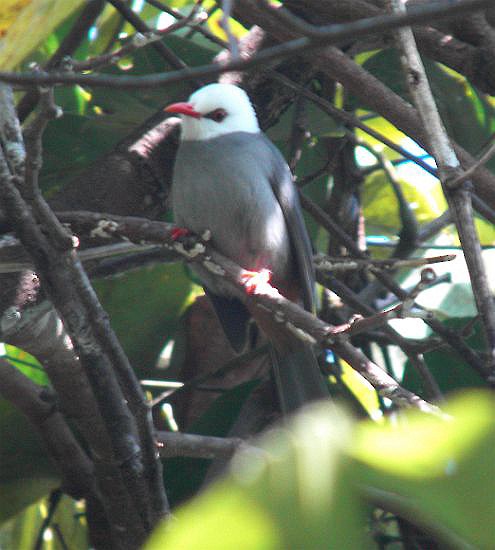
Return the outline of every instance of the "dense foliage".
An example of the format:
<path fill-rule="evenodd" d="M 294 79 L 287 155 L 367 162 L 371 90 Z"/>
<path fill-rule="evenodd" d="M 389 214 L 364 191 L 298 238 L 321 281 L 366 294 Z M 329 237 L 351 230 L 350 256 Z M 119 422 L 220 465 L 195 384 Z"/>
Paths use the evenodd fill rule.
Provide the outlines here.
<path fill-rule="evenodd" d="M 159 524 L 145 548 L 359 549 L 364 548 L 491 548 L 495 539 L 495 417 L 493 405 L 495 307 L 482 288 L 495 280 L 495 160 L 486 159 L 462 190 L 464 199 L 474 203 L 471 220 L 458 216 L 456 192 L 439 179 L 432 155 L 436 149 L 416 110 L 393 34 L 359 34 L 284 55 L 240 73 L 189 75 L 161 85 L 151 83 L 156 75 L 228 60 L 228 45 L 253 60 L 261 50 L 305 35 L 291 15 L 319 26 L 381 16 L 391 7 L 379 0 L 257 2 L 238 0 L 226 25 L 221 2 L 172 0 L 142 2 L 41 0 L 3 0 L 0 14 L 0 82 L 13 82 L 17 113 L 25 129 L 42 109 L 44 88 L 16 81 L 6 72 L 58 75 L 61 84 L 54 87 L 54 100 L 64 115 L 50 120 L 44 132 L 40 189 L 55 212 L 89 211 L 170 221 L 169 189 L 178 129 L 164 121 L 163 106 L 186 98 L 198 84 L 220 78 L 244 86 L 252 98 L 264 130 L 286 156 L 304 196 L 306 222 L 318 255 L 354 257 L 367 250 L 352 271 L 332 263 L 330 271 L 318 262 L 319 317 L 332 326 L 343 324 L 348 340 L 401 386 L 374 386 L 361 368 L 330 349 L 321 354 L 334 403 L 313 405 L 282 425 L 270 392 L 266 362 L 256 351 L 235 359 L 187 265 L 157 247 L 129 249 L 83 262 L 116 334 L 153 407 L 154 422 L 159 434 L 174 431 L 224 438 L 236 445 L 245 439 L 223 479 L 228 452 L 162 452 L 164 487 L 176 520 Z M 54 412 L 92 465 L 95 453 L 83 427 L 102 420 L 89 414 L 79 425 L 78 399 L 84 408 L 84 388 L 63 383 L 73 367 L 73 350 L 61 341 L 58 318 L 47 305 L 46 295 L 56 304 L 57 288 L 34 288 L 22 294 L 25 282 L 17 272 L 30 273 L 25 254 L 3 255 L 12 231 L 21 234 L 1 201 L 0 239 L 2 362 L 0 366 L 0 549 L 87 549 L 89 531 L 93 546 L 108 547 L 112 521 L 72 481 L 46 435 Z M 416 38 L 439 113 L 465 170 L 491 147 L 495 130 L 495 8 L 417 25 Z M 12 395 L 12 367 L 23 376 L 19 383 L 37 406 Z M 475 242 L 465 237 L 473 220 L 485 265 L 476 264 Z M 398 319 L 385 320 L 373 314 L 407 303 Z M 80 238 L 82 249 L 91 250 L 104 243 L 72 229 Z M 356 313 L 375 320 L 369 326 L 345 326 Z M 150 77 L 150 86 L 125 86 L 126 77 Z M 406 262 L 410 257 L 450 260 L 432 264 L 418 287 L 428 261 Z M 442 407 L 411 411 L 419 398 Z M 88 75 L 115 78 L 107 84 L 83 80 Z M 75 86 L 63 82 L 66 75 L 83 75 Z M 67 367 L 55 375 L 53 365 L 61 356 Z M 355 248 L 339 239 L 338 227 L 352 240 Z M 180 391 L 166 382 L 189 381 Z M 398 396 L 405 387 L 411 400 Z M 277 12 L 281 3 L 290 13 Z"/>

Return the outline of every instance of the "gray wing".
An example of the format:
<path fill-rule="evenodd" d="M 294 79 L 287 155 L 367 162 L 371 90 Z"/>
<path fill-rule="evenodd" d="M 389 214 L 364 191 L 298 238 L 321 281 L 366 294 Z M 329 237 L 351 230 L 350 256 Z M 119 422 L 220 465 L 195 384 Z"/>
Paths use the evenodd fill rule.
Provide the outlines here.
<path fill-rule="evenodd" d="M 292 175 L 286 162 L 279 150 L 266 136 L 262 135 L 263 142 L 273 151 L 273 167 L 270 182 L 274 193 L 281 207 L 289 232 L 293 254 L 297 268 L 302 292 L 305 310 L 312 311 L 314 306 L 315 292 L 315 277 L 312 248 L 308 233 L 305 224 L 297 190 L 293 182 Z"/>

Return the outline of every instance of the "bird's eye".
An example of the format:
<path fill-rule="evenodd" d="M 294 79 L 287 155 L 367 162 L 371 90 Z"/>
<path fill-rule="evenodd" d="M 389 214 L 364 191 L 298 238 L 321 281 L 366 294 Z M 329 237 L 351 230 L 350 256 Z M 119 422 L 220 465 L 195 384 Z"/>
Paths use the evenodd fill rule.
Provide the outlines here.
<path fill-rule="evenodd" d="M 222 122 L 226 117 L 227 116 L 227 112 L 223 109 L 222 108 L 218 108 L 205 115 L 204 116 L 218 123 Z"/>

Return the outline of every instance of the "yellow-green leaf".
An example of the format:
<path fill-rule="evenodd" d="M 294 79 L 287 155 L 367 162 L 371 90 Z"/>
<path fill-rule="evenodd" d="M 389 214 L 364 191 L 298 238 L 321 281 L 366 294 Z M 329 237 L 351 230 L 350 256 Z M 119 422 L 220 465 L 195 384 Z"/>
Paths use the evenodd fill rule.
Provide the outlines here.
<path fill-rule="evenodd" d="M 82 0 L 41 0 L 23 1 L 3 0 L 0 10 L 0 34 L 2 38 L 0 42 L 0 67 L 4 70 L 13 70 L 66 18 L 86 2 Z"/>

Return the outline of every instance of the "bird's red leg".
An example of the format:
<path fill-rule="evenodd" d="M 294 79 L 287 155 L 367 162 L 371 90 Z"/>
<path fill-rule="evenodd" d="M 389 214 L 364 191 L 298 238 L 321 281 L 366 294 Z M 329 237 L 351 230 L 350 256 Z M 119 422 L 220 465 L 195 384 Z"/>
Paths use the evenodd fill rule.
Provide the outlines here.
<path fill-rule="evenodd" d="M 182 237 L 189 235 L 190 233 L 189 229 L 185 228 L 177 227 L 178 228 L 174 228 L 171 232 L 171 237 L 173 241 L 177 240 Z"/>
<path fill-rule="evenodd" d="M 245 287 L 248 294 L 254 294 L 261 291 L 268 286 L 270 289 L 271 287 L 270 282 L 272 274 L 270 270 L 266 269 L 263 269 L 258 272 L 245 270 L 241 275 L 241 280 Z"/>

